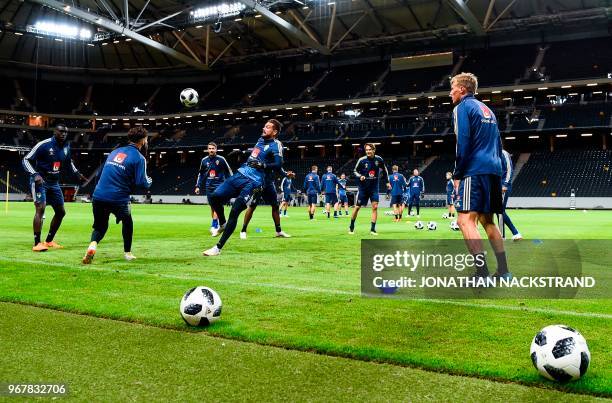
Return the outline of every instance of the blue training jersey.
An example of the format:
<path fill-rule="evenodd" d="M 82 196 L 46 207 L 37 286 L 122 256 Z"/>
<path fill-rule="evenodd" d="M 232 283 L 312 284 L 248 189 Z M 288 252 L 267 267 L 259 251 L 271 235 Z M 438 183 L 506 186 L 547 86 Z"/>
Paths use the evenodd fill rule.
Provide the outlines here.
<path fill-rule="evenodd" d="M 339 183 L 339 181 L 336 175 L 328 172 L 328 173 L 323 174 L 321 178 L 321 184 L 322 192 L 326 193 L 327 194 L 336 194 L 336 187 Z"/>
<path fill-rule="evenodd" d="M 338 188 L 338 195 L 341 196 L 346 196 L 346 191 L 347 179 L 338 179 L 338 182 L 340 186 Z"/>
<path fill-rule="evenodd" d="M 60 171 L 62 166 L 69 164 L 73 173 L 78 177 L 80 174 L 73 162 L 71 156 L 70 144 L 66 141 L 62 147 L 53 136 L 51 137 L 36 144 L 23 159 L 22 164 L 25 170 L 32 176 L 38 174 L 42 177 L 44 181 L 54 185 L 59 182 Z"/>
<path fill-rule="evenodd" d="M 114 203 L 128 203 L 130 200 L 130 195 L 138 188 L 148 189 L 151 185 L 152 179 L 147 176 L 146 169 L 147 164 L 145 159 L 135 145 L 132 144 L 115 149 L 111 152 L 102 168 L 99 180 L 94 191 L 92 198 L 96 200 Z"/>
<path fill-rule="evenodd" d="M 303 188 L 306 193 L 309 194 L 316 194 L 320 193 L 321 189 L 320 181 L 319 176 L 315 173 L 311 172 L 305 176 Z"/>
<path fill-rule="evenodd" d="M 282 145 L 277 139 L 266 139 L 260 137 L 247 160 L 237 171 L 260 186 L 264 183 L 266 172 L 266 170 L 276 170 L 282 167 L 283 150 Z M 263 168 L 255 168 L 248 166 L 248 162 L 253 160 L 257 160 L 263 164 L 265 164 Z"/>
<path fill-rule="evenodd" d="M 502 176 L 501 159 L 502 150 L 500 135 L 496 118 L 492 111 L 483 103 L 475 99 L 472 93 L 462 98 L 460 102 L 453 110 L 454 131 L 457 138 L 455 168 L 453 174 L 453 179 L 460 179 L 474 175 L 481 175 L 488 174 Z"/>
<path fill-rule="evenodd" d="M 514 167 L 512 161 L 511 156 L 506 150 L 502 150 L 502 156 L 501 160 L 502 170 L 502 186 L 509 188 L 511 187 Z"/>
<path fill-rule="evenodd" d="M 404 176 L 401 173 L 395 172 L 390 175 L 389 180 L 391 187 L 391 196 L 400 196 L 403 194 L 407 184 Z"/>
<path fill-rule="evenodd" d="M 424 181 L 421 176 L 416 176 L 412 175 L 408 181 L 408 184 L 411 190 L 411 195 L 421 195 L 419 194 L 425 192 Z"/>
<path fill-rule="evenodd" d="M 454 191 L 454 183 L 452 179 L 450 179 L 447 181 L 446 188 L 446 193 L 449 195 L 453 193 Z"/>
<path fill-rule="evenodd" d="M 379 155 L 374 155 L 373 159 L 366 156 L 360 158 L 357 162 L 354 171 L 355 176 L 359 182 L 359 186 L 373 186 L 378 187 L 379 180 L 381 172 L 384 172 L 388 180 L 389 176 L 388 171 L 383 159 Z M 359 180 L 361 176 L 365 177 L 364 181 Z"/>
<path fill-rule="evenodd" d="M 292 191 L 296 189 L 295 188 L 293 184 L 293 179 L 286 177 L 281 181 L 281 188 L 283 193 L 288 194 L 292 193 Z"/>
<path fill-rule="evenodd" d="M 196 184 L 196 187 L 201 188 L 204 182 L 206 186 L 217 186 L 224 182 L 226 178 L 233 175 L 233 173 L 225 158 L 219 155 L 212 156 L 214 157 L 208 156 L 204 157 L 201 162 Z"/>

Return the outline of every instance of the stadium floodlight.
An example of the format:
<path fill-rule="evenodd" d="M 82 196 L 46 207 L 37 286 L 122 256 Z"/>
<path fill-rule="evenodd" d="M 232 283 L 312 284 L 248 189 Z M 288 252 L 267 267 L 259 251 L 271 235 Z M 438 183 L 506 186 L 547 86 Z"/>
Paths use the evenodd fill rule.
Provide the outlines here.
<path fill-rule="evenodd" d="M 206 7 L 198 8 L 190 12 L 191 17 L 195 20 L 198 21 L 204 20 L 212 18 L 225 18 L 232 17 L 238 15 L 246 8 L 245 4 L 238 2 L 234 2 L 232 3 L 221 3 L 214 5 Z"/>
<path fill-rule="evenodd" d="M 26 30 L 29 32 L 45 35 L 58 38 L 75 39 L 87 41 L 92 38 L 92 31 L 86 28 L 82 28 L 78 26 L 69 24 L 51 22 L 49 21 L 40 21 L 32 26 L 27 26 Z"/>

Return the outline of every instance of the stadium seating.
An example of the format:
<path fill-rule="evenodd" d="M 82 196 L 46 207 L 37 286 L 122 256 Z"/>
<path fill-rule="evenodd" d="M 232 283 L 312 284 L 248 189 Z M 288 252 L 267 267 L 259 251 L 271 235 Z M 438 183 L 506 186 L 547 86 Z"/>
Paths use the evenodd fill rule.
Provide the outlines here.
<path fill-rule="evenodd" d="M 513 195 L 527 197 L 569 197 L 573 188 L 579 197 L 612 197 L 612 152 L 608 150 L 588 150 L 584 151 L 568 150 L 553 152 L 538 152 L 532 153 L 529 159 L 514 182 L 513 187 Z"/>

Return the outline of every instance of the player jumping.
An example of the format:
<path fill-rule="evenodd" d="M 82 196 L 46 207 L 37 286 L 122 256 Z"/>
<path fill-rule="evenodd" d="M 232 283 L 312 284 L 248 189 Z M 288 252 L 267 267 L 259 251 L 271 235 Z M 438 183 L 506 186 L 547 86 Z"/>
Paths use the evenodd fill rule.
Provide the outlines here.
<path fill-rule="evenodd" d="M 82 260 L 82 264 L 90 264 L 94 257 L 99 243 L 104 237 L 108 229 L 110 213 L 114 215 L 117 223 L 122 222 L 122 233 L 124 248 L 124 256 L 126 260 L 130 261 L 136 258 L 131 252 L 133 233 L 133 223 L 130 205 L 130 196 L 136 188 L 146 189 L 150 188 L 152 181 L 147 175 L 147 166 L 145 156 L 147 151 L 148 141 L 147 130 L 139 126 L 131 128 L 128 132 L 129 145 L 117 148 L 110 153 L 99 175 L 99 179 L 92 197 L 92 205 L 94 220 L 90 244 L 85 255 Z"/>
<path fill-rule="evenodd" d="M 78 171 L 71 158 L 70 146 L 66 139 L 68 132 L 67 126 L 59 124 L 55 127 L 53 136 L 36 144 L 23 159 L 22 164 L 26 171 L 30 176 L 30 184 L 32 195 L 35 205 L 35 215 L 33 221 L 34 243 L 32 251 L 37 252 L 44 252 L 50 248 L 59 249 L 63 247 L 54 241 L 55 235 L 59 229 L 65 215 L 64 198 L 59 183 L 60 172 L 62 165 L 69 163 L 72 171 L 81 181 L 86 182 L 87 178 Z M 44 218 L 45 209 L 47 204 L 52 206 L 54 213 L 45 242 L 41 242 L 41 234 Z"/>
<path fill-rule="evenodd" d="M 493 215 L 503 213 L 501 181 L 502 168 L 501 163 L 502 151 L 500 135 L 495 115 L 487 106 L 474 97 L 478 84 L 476 76 L 470 73 L 460 73 L 452 78 L 450 96 L 455 106 L 453 113 L 454 130 L 457 138 L 455 168 L 453 174 L 454 183 L 458 196 L 457 206 L 458 216 L 458 223 L 470 253 L 476 257 L 475 261 L 484 261 L 483 265 L 477 265 L 475 277 L 487 277 L 489 273 L 485 258 L 485 253 L 480 234 L 477 227 L 478 221 L 483 226 L 494 250 L 497 262 L 497 272 L 493 275 L 508 278 L 513 277 L 508 271 L 506 255 L 500 231 L 494 222 Z"/>
<path fill-rule="evenodd" d="M 202 252 L 204 256 L 215 256 L 220 254 L 223 247 L 234 231 L 240 214 L 246 209 L 248 204 L 253 199 L 255 191 L 260 191 L 263 184 L 266 169 L 277 170 L 282 166 L 283 149 L 281 144 L 276 138 L 281 129 L 281 123 L 273 118 L 266 122 L 262 130 L 262 134 L 245 163 L 239 168 L 237 173 L 233 175 L 217 188 L 209 199 L 210 205 L 217 215 L 219 220 L 219 227 L 213 230 L 212 236 L 221 236 L 218 244 Z M 235 197 L 227 223 L 225 218 L 224 203 Z"/>
<path fill-rule="evenodd" d="M 373 235 L 378 235 L 376 231 L 377 211 L 379 199 L 379 184 L 380 172 L 384 171 L 387 181 L 387 189 L 391 188 L 388 171 L 383 159 L 375 153 L 376 148 L 374 144 L 366 142 L 365 146 L 366 156 L 362 157 L 358 160 L 354 170 L 354 174 L 359 181 L 357 201 L 351 219 L 349 230 L 349 234 L 354 234 L 355 222 L 361 207 L 367 205 L 368 201 L 372 202 L 371 225 L 370 233 Z"/>
<path fill-rule="evenodd" d="M 210 142 L 207 147 L 208 155 L 202 159 L 196 183 L 195 194 L 200 195 L 203 182 L 205 182 L 205 191 L 207 196 L 210 197 L 219 185 L 224 182 L 226 178 L 232 176 L 233 173 L 225 158 L 217 154 L 217 146 L 214 142 Z M 218 226 L 218 219 L 211 207 L 211 218 L 212 216 L 211 231 Z"/>

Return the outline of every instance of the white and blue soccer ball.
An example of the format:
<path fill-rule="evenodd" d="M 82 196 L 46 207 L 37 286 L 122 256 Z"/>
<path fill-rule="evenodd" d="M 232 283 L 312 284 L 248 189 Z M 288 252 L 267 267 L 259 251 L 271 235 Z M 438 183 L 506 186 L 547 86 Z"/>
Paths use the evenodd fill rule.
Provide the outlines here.
<path fill-rule="evenodd" d="M 180 312 L 182 317 L 187 324 L 191 326 L 205 327 L 216 321 L 220 318 L 222 310 L 222 302 L 217 292 L 210 288 L 203 286 L 200 286 L 189 289 L 184 295 L 181 300 L 180 307 Z"/>
<path fill-rule="evenodd" d="M 449 217 L 448 213 L 444 213 L 442 217 L 444 219 L 448 219 Z"/>
<path fill-rule="evenodd" d="M 195 89 L 189 88 L 185 88 L 187 89 L 182 90 L 179 97 L 180 98 L 180 102 L 185 106 L 189 108 L 197 105 L 199 101 L 199 97 L 198 93 Z"/>
<path fill-rule="evenodd" d="M 455 231 L 459 231 L 459 225 L 458 225 L 456 220 L 452 220 L 449 226 L 451 230 Z"/>
<path fill-rule="evenodd" d="M 566 382 L 579 379 L 587 372 L 590 362 L 591 356 L 585 338 L 576 330 L 568 326 L 562 325 L 552 325 L 544 328 L 536 334 L 531 344 L 530 352 L 532 363 L 541 375 L 551 380 L 562 382 Z"/>
<path fill-rule="evenodd" d="M 427 226 L 427 229 L 431 231 L 436 230 L 437 228 L 437 223 L 433 221 L 430 221 Z"/>
<path fill-rule="evenodd" d="M 424 227 L 423 223 L 421 221 L 417 221 L 414 225 L 415 229 L 420 230 L 422 230 Z"/>

